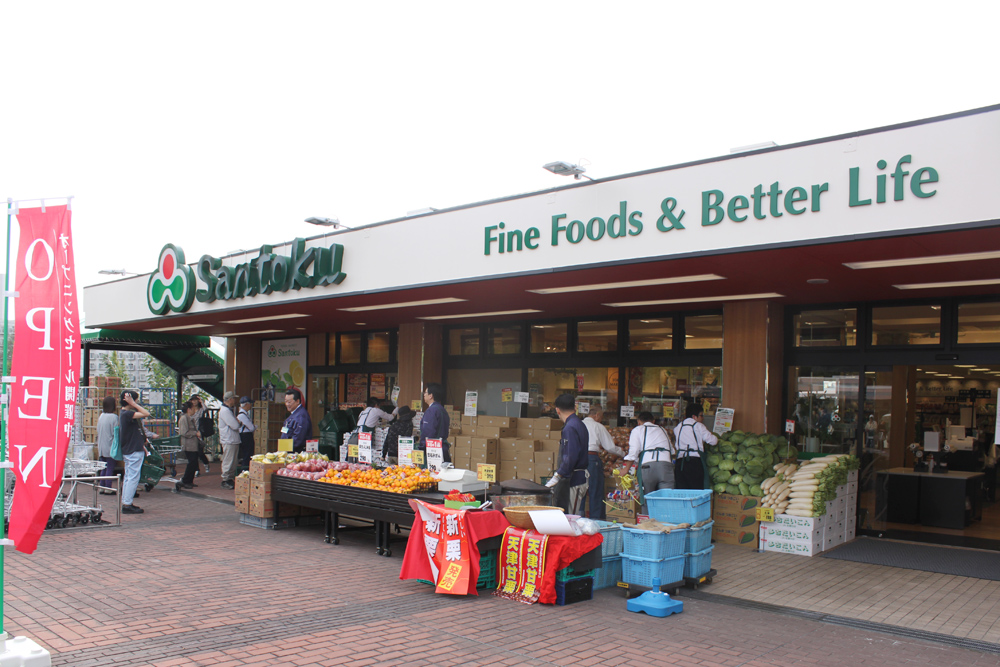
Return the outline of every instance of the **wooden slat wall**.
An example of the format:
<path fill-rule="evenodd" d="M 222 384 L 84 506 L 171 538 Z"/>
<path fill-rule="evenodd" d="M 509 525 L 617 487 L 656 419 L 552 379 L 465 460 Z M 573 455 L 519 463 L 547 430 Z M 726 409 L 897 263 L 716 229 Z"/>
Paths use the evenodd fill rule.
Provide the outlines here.
<path fill-rule="evenodd" d="M 249 339 L 242 337 L 237 337 L 233 345 L 233 339 L 229 339 L 229 347 L 235 351 L 235 358 L 234 362 L 236 382 L 236 393 L 241 396 L 245 395 L 257 399 L 257 396 L 252 391 L 259 388 L 261 373 L 261 341 L 257 339 Z"/>
<path fill-rule="evenodd" d="M 723 388 L 721 406 L 735 409 L 734 429 L 762 433 L 781 434 L 781 390 L 783 382 L 782 350 L 783 310 L 779 304 L 763 302 L 728 303 L 724 308 L 723 369 Z"/>
<path fill-rule="evenodd" d="M 442 326 L 431 323 L 406 323 L 399 326 L 398 370 L 397 381 L 400 387 L 399 405 L 403 405 L 422 398 L 422 390 L 425 383 L 432 382 L 444 382 L 442 362 L 443 352 Z"/>

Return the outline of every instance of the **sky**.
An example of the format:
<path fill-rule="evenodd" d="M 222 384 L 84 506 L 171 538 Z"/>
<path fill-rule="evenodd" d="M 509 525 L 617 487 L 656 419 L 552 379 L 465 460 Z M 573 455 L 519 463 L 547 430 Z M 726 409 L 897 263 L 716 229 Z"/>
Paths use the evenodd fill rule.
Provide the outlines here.
<path fill-rule="evenodd" d="M 380 222 L 426 207 L 443 208 L 570 184 L 541 168 L 552 160 L 585 161 L 588 175 L 599 178 L 727 154 L 734 147 L 772 141 L 783 145 L 1000 103 L 995 2 L 588 2 L 285 2 L 227 1 L 61 2 L 5 1 L 0 62 L 5 99 L 0 108 L 0 197 L 18 199 L 72 196 L 77 275 L 81 287 L 116 278 L 97 274 L 102 268 L 150 273 L 164 243 L 180 245 L 190 261 L 321 233 L 303 220 L 311 216 L 337 217 L 349 227 Z"/>

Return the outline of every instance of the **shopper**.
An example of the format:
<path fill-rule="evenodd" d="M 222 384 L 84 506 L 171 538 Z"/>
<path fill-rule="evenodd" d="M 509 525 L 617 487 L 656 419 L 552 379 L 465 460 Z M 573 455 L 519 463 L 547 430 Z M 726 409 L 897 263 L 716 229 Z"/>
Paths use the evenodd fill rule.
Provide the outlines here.
<path fill-rule="evenodd" d="M 680 489 L 705 489 L 704 469 L 701 457 L 704 452 L 704 444 L 715 445 L 719 439 L 703 425 L 703 409 L 700 403 L 692 402 L 687 407 L 685 420 L 674 428 L 674 432 L 677 451 L 677 460 L 675 468 L 675 488 Z"/>
<path fill-rule="evenodd" d="M 286 419 L 281 430 L 281 439 L 293 439 L 293 452 L 305 452 L 306 440 L 312 437 L 312 426 L 311 419 L 303 403 L 303 398 L 300 390 L 296 388 L 291 388 L 286 391 L 284 398 L 286 408 L 290 414 Z"/>
<path fill-rule="evenodd" d="M 235 489 L 235 479 L 238 455 L 241 442 L 240 433 L 240 423 L 236 415 L 237 397 L 234 391 L 229 391 L 224 394 L 222 407 L 219 412 L 219 440 L 223 451 L 222 472 L 222 479 L 221 484 L 222 488 Z"/>
<path fill-rule="evenodd" d="M 443 385 L 436 383 L 428 383 L 425 388 L 423 398 L 428 406 L 423 415 L 420 426 L 420 442 L 417 448 L 426 451 L 426 440 L 431 439 L 440 439 L 442 443 L 443 457 L 444 462 L 451 463 L 450 446 L 447 440 L 450 430 L 450 418 L 442 403 L 445 397 Z"/>
<path fill-rule="evenodd" d="M 206 466 L 204 470 L 206 474 L 210 474 L 210 469 L 209 460 L 206 454 L 205 447 L 205 439 L 214 434 L 215 430 L 211 417 L 205 415 L 206 409 L 200 396 L 196 394 L 189 399 L 195 406 L 195 410 L 194 418 L 199 430 L 200 439 L 199 450 L 198 448 L 200 462 Z M 200 472 L 196 470 L 195 474 L 197 477 Z"/>
<path fill-rule="evenodd" d="M 580 514 L 587 490 L 588 446 L 589 435 L 587 429 L 577 415 L 575 398 L 569 394 L 561 394 L 554 402 L 554 407 L 558 416 L 564 423 L 560 445 L 558 468 L 546 486 L 554 489 L 554 504 L 570 514 Z"/>
<path fill-rule="evenodd" d="M 397 412 L 396 416 L 389 425 L 384 443 L 383 442 L 382 456 L 390 465 L 394 465 L 398 463 L 398 441 L 399 437 L 412 437 L 413 425 L 412 420 L 415 412 L 405 405 L 397 408 Z"/>
<path fill-rule="evenodd" d="M 110 477 L 115 476 L 116 461 L 111 455 L 111 449 L 114 437 L 114 432 L 119 419 L 116 413 L 116 402 L 112 395 L 104 398 L 102 406 L 103 412 L 98 419 L 96 428 L 99 459 L 106 464 L 101 476 Z M 105 479 L 100 481 L 101 493 L 115 494 L 113 479 Z"/>
<path fill-rule="evenodd" d="M 639 468 L 638 474 L 641 484 L 641 490 L 643 495 L 652 491 L 675 488 L 675 471 L 672 456 L 673 445 L 666 430 L 655 423 L 651 412 L 643 411 L 638 414 L 637 419 L 638 424 L 630 433 L 628 454 L 625 458 L 625 473 Z M 642 510 L 644 514 L 646 505 L 643 497 Z"/>
<path fill-rule="evenodd" d="M 249 469 L 249 465 L 255 449 L 254 435 L 255 427 L 250 413 L 253 403 L 249 397 L 245 396 L 240 399 L 240 408 L 237 417 L 240 424 L 239 436 L 240 434 L 239 464 L 244 470 Z"/>
<path fill-rule="evenodd" d="M 588 471 L 587 516 L 592 519 L 606 520 L 605 492 L 603 464 L 599 455 L 601 448 L 619 457 L 625 457 L 625 452 L 616 446 L 608 430 L 603 424 L 604 412 L 603 407 L 599 405 L 591 405 L 589 415 L 582 421 L 588 432 Z"/>
<path fill-rule="evenodd" d="M 139 514 L 145 511 L 133 503 L 137 488 L 143 460 L 146 453 L 146 438 L 141 420 L 150 414 L 147 410 L 135 403 L 139 396 L 135 390 L 124 390 L 121 395 L 121 413 L 119 419 L 119 435 L 125 470 L 122 497 L 122 512 L 128 514 Z"/>
<path fill-rule="evenodd" d="M 182 407 L 183 413 L 180 417 L 178 424 L 178 431 L 180 439 L 181 448 L 187 460 L 187 464 L 183 477 L 176 485 L 175 490 L 178 491 L 194 488 L 198 485 L 192 484 L 199 465 L 199 446 L 201 439 L 197 426 L 196 414 L 197 408 L 193 401 L 186 401 Z"/>
<path fill-rule="evenodd" d="M 399 408 L 389 405 L 379 407 L 379 402 L 377 398 L 369 396 L 366 403 L 367 407 L 363 410 L 358 419 L 358 431 L 364 433 L 374 432 L 374 431 L 380 419 L 389 423 L 398 412 Z M 390 408 L 388 412 L 382 408 Z"/>

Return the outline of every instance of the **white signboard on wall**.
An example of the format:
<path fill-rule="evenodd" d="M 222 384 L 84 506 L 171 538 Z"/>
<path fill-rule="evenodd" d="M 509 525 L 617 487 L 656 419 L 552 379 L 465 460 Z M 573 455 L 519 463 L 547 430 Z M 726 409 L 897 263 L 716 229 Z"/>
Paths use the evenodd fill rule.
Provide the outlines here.
<path fill-rule="evenodd" d="M 305 395 L 306 370 L 307 366 L 307 338 L 265 340 L 261 342 L 261 376 L 260 387 L 266 386 L 269 382 L 274 386 L 275 400 L 281 401 L 286 390 L 292 387 L 297 388 Z"/>

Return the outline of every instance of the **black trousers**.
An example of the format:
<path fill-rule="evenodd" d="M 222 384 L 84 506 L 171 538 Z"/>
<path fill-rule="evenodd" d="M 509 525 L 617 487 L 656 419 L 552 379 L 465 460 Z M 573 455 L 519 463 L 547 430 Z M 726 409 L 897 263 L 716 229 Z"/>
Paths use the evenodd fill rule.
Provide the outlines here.
<path fill-rule="evenodd" d="M 181 481 L 185 484 L 193 484 L 194 477 L 195 473 L 198 469 L 199 463 L 199 451 L 184 451 L 187 461 L 187 463 L 184 474 Z"/>
<path fill-rule="evenodd" d="M 198 447 L 197 456 L 197 460 L 199 460 L 207 466 L 209 464 L 209 460 L 205 452 L 205 448 L 204 444 L 199 443 Z"/>
<path fill-rule="evenodd" d="M 674 480 L 676 489 L 686 489 L 699 490 L 704 488 L 704 471 L 702 462 L 700 457 L 687 456 L 678 458 L 674 466 Z"/>
<path fill-rule="evenodd" d="M 255 447 L 254 438 L 252 433 L 240 433 L 240 439 L 241 439 L 238 456 L 239 465 L 245 469 L 249 469 L 249 465 L 254 452 Z"/>

